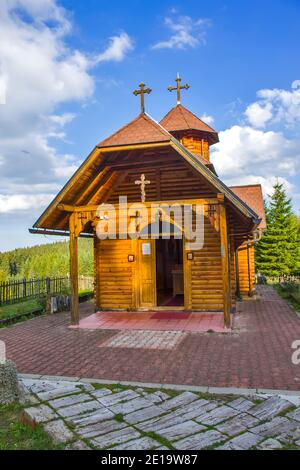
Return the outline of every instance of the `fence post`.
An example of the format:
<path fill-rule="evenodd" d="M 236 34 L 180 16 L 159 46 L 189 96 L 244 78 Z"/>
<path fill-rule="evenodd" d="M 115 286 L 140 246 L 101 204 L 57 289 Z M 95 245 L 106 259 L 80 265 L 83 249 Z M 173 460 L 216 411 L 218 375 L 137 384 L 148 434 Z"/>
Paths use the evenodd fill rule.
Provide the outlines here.
<path fill-rule="evenodd" d="M 47 315 L 51 314 L 51 281 L 49 277 L 46 277 L 46 313 Z"/>

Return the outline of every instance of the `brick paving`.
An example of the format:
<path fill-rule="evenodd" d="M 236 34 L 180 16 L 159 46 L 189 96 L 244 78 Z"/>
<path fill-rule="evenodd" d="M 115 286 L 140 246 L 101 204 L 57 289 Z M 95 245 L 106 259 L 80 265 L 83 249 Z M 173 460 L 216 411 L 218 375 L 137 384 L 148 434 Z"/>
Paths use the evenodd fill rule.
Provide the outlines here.
<path fill-rule="evenodd" d="M 8 358 L 16 362 L 19 372 L 26 373 L 94 378 L 118 381 L 122 380 L 161 383 L 225 387 L 236 387 L 296 390 L 300 390 L 300 365 L 293 365 L 291 359 L 292 352 L 291 343 L 300 337 L 300 319 L 284 300 L 269 286 L 260 286 L 258 298 L 245 301 L 239 304 L 235 322 L 237 329 L 225 334 L 209 333 L 185 332 L 186 336 L 177 346 L 169 350 L 120 347 L 101 347 L 109 339 L 120 333 L 118 330 L 102 330 L 72 329 L 68 328 L 70 319 L 68 312 L 51 316 L 38 318 L 4 329 L 0 329 L 0 339 L 6 342 Z M 90 316 L 93 308 L 91 304 L 81 306 L 81 317 Z"/>
<path fill-rule="evenodd" d="M 299 449 L 300 421 L 300 399 L 296 404 L 288 397 L 255 395 L 250 397 L 216 396 L 185 391 L 151 390 L 140 387 L 122 389 L 119 385 L 102 385 L 78 381 L 72 383 L 64 381 L 23 377 L 23 399 L 26 403 L 22 418 L 24 422 L 34 427 L 37 423 L 42 425 L 56 443 L 61 443 L 66 449 L 103 449 L 126 450 L 157 449 L 200 450 L 209 448 L 226 450 L 271 449 Z M 69 386 L 73 387 L 72 393 Z"/>

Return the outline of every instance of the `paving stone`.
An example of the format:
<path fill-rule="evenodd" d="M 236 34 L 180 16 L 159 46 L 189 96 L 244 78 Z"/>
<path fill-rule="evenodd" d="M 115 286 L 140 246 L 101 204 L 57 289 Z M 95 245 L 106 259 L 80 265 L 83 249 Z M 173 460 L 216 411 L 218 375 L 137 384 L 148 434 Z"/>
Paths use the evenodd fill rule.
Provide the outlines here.
<path fill-rule="evenodd" d="M 191 392 L 185 392 L 176 396 L 161 403 L 161 406 L 166 410 L 170 410 L 176 408 L 180 406 L 189 404 L 197 399 L 198 397 L 197 395 Z"/>
<path fill-rule="evenodd" d="M 115 444 L 120 444 L 140 437 L 140 433 L 135 430 L 135 429 L 131 427 L 127 427 L 117 431 L 102 435 L 92 440 L 92 443 L 99 448 L 103 448 L 110 447 Z"/>
<path fill-rule="evenodd" d="M 296 441 L 295 444 L 297 446 L 300 448 L 300 439 Z"/>
<path fill-rule="evenodd" d="M 76 427 L 76 432 L 80 435 L 85 438 L 89 438 L 96 437 L 103 434 L 109 433 L 113 431 L 115 431 L 128 427 L 128 425 L 127 424 L 123 422 L 119 422 L 113 419 L 105 421 L 95 423 L 95 424 L 83 427 Z"/>
<path fill-rule="evenodd" d="M 89 425 L 108 420 L 114 418 L 114 414 L 111 411 L 104 407 L 101 407 L 101 408 L 91 413 L 77 416 L 71 417 L 68 418 L 68 422 L 69 422 L 79 427 L 82 426 L 89 426 Z"/>
<path fill-rule="evenodd" d="M 274 437 L 297 428 L 297 422 L 288 419 L 284 417 L 276 417 L 269 421 L 251 428 L 251 433 L 259 434 L 265 437 Z"/>
<path fill-rule="evenodd" d="M 26 387 L 30 389 L 34 394 L 38 394 L 43 392 L 47 392 L 54 391 L 58 389 L 63 389 L 67 390 L 70 388 L 76 390 L 80 384 L 77 382 L 48 380 L 34 379 L 22 379 L 22 380 Z"/>
<path fill-rule="evenodd" d="M 105 388 L 100 388 L 102 389 L 94 389 L 91 391 L 91 395 L 96 398 L 100 398 L 105 396 L 113 394 L 111 393 L 113 392 L 109 389 Z"/>
<path fill-rule="evenodd" d="M 272 396 L 260 404 L 256 405 L 248 410 L 247 412 L 252 415 L 257 417 L 261 420 L 265 420 L 270 419 L 282 412 L 288 409 L 292 406 L 290 402 L 281 398 L 277 396 Z"/>
<path fill-rule="evenodd" d="M 75 393 L 78 393 L 79 389 L 77 387 L 69 386 L 70 387 L 66 387 L 56 388 L 52 390 L 40 392 L 36 394 L 41 401 L 47 401 L 58 398 L 59 397 L 71 395 Z"/>
<path fill-rule="evenodd" d="M 300 438 L 300 428 L 299 423 L 296 422 L 294 422 L 294 426 L 295 426 L 295 423 L 297 423 L 296 427 L 293 427 L 291 429 L 284 432 L 277 436 L 277 440 L 278 439 L 282 442 L 288 444 L 294 443 L 296 441 Z"/>
<path fill-rule="evenodd" d="M 259 419 L 246 413 L 241 413 L 234 417 L 235 418 L 230 419 L 223 423 L 216 426 L 217 430 L 230 436 L 234 436 L 241 433 L 251 427 L 259 423 Z"/>
<path fill-rule="evenodd" d="M 109 407 L 118 403 L 132 399 L 140 397 L 140 395 L 134 391 L 132 390 L 126 390 L 118 393 L 113 393 L 109 395 L 105 396 L 102 396 L 97 398 L 99 402 L 105 406 Z"/>
<path fill-rule="evenodd" d="M 272 438 L 269 438 L 257 446 L 257 449 L 262 450 L 273 450 L 280 449 L 283 447 L 281 443 L 277 440 Z"/>
<path fill-rule="evenodd" d="M 188 436 L 192 434 L 195 434 L 206 429 L 206 427 L 195 422 L 191 420 L 182 423 L 171 426 L 166 428 L 160 429 L 158 433 L 162 436 L 171 441 L 181 439 Z"/>
<path fill-rule="evenodd" d="M 137 426 L 140 429 L 145 432 L 157 432 L 161 429 L 162 429 L 182 423 L 186 421 L 187 421 L 186 417 L 182 415 L 178 416 L 173 412 L 163 416 L 158 416 L 143 422 L 138 423 Z"/>
<path fill-rule="evenodd" d="M 120 413 L 124 414 L 128 414 L 151 406 L 151 402 L 142 397 L 139 397 L 134 399 L 127 401 L 123 403 L 119 403 L 108 407 L 112 412 L 116 414 Z"/>
<path fill-rule="evenodd" d="M 252 401 L 251 401 L 243 397 L 238 397 L 240 398 L 237 398 L 231 402 L 227 403 L 227 405 L 241 412 L 244 412 L 248 410 L 255 405 L 254 404 Z"/>
<path fill-rule="evenodd" d="M 215 425 L 239 414 L 239 412 L 228 406 L 224 405 L 223 405 L 203 414 L 202 413 L 199 417 L 195 418 L 197 422 L 208 425 Z"/>
<path fill-rule="evenodd" d="M 22 418 L 22 422 L 23 422 L 29 425 L 34 428 L 36 424 L 40 423 L 44 423 L 52 420 L 58 418 L 57 414 L 50 408 L 46 405 L 39 405 L 41 406 L 27 408 L 23 411 Z"/>
<path fill-rule="evenodd" d="M 174 447 L 179 450 L 200 450 L 211 446 L 217 443 L 217 442 L 221 442 L 225 440 L 225 436 L 218 432 L 219 431 L 211 430 L 205 432 L 199 433 L 180 440 L 173 444 Z"/>
<path fill-rule="evenodd" d="M 44 426 L 44 430 L 51 436 L 55 443 L 63 443 L 71 440 L 74 439 L 74 435 L 66 426 L 62 420 L 56 420 L 48 423 Z"/>
<path fill-rule="evenodd" d="M 300 407 L 295 410 L 287 414 L 286 417 L 288 417 L 296 421 L 300 422 Z"/>
<path fill-rule="evenodd" d="M 91 446 L 90 448 L 85 442 L 79 440 L 73 443 L 69 444 L 65 447 L 65 450 L 91 450 Z"/>
<path fill-rule="evenodd" d="M 170 398 L 169 395 L 159 390 L 157 391 L 149 394 L 145 394 L 144 397 L 148 400 L 152 402 L 153 404 L 157 404 L 162 402 Z"/>
<path fill-rule="evenodd" d="M 96 410 L 102 408 L 101 404 L 96 400 L 93 400 L 88 402 L 80 403 L 63 408 L 58 409 L 57 412 L 62 416 L 66 418 L 86 413 L 90 411 Z"/>
<path fill-rule="evenodd" d="M 68 406 L 75 405 L 75 404 L 91 400 L 91 398 L 89 395 L 82 393 L 83 394 L 72 395 L 64 397 L 49 401 L 49 405 L 54 408 L 57 409 Z"/>
<path fill-rule="evenodd" d="M 152 405 L 147 408 L 130 413 L 131 414 L 124 415 L 124 420 L 131 424 L 137 424 L 155 417 L 159 416 L 164 413 L 163 409 L 156 405 Z"/>
<path fill-rule="evenodd" d="M 208 400 L 201 399 L 189 405 L 182 407 L 178 408 L 174 413 L 176 414 L 174 415 L 183 415 L 185 418 L 185 420 L 190 419 L 194 419 L 203 416 L 209 412 L 210 411 L 219 406 L 219 403 L 214 401 L 213 402 L 209 402 Z"/>
<path fill-rule="evenodd" d="M 248 432 L 236 437 L 229 441 L 225 443 L 222 447 L 218 447 L 218 450 L 246 450 L 250 449 L 258 444 L 263 440 L 263 437 L 256 434 L 253 434 L 249 432 Z"/>
<path fill-rule="evenodd" d="M 157 447 L 158 442 L 151 438 L 146 436 L 139 439 L 135 439 L 125 443 L 113 447 L 113 450 L 145 450 L 157 448 L 156 445 Z"/>

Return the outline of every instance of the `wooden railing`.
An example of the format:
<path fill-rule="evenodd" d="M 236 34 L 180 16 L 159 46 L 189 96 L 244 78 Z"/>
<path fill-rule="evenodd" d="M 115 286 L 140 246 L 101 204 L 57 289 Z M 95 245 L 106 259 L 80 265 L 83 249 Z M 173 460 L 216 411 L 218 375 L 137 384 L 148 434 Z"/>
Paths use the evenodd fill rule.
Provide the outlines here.
<path fill-rule="evenodd" d="M 25 300 L 26 299 L 42 297 L 49 295 L 60 294 L 68 294 L 70 289 L 70 277 L 51 277 L 12 280 L 0 282 L 0 305 L 12 303 Z M 79 291 L 93 291 L 93 277 L 81 276 L 79 278 Z"/>
<path fill-rule="evenodd" d="M 285 283 L 295 284 L 300 283 L 300 274 L 295 274 L 297 275 L 288 275 L 272 276 L 268 276 L 266 277 L 267 281 L 271 282 L 272 283 L 276 283 L 280 284 Z"/>

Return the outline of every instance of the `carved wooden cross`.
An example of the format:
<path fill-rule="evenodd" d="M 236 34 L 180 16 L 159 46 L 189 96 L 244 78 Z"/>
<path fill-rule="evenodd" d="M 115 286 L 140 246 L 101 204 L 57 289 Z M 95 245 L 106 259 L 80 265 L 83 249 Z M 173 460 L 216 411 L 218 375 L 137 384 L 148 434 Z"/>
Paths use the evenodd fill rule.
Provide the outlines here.
<path fill-rule="evenodd" d="M 170 92 L 174 90 L 177 90 L 177 104 L 180 104 L 181 94 L 181 90 L 184 89 L 189 89 L 190 87 L 191 86 L 186 83 L 186 84 L 181 86 L 180 83 L 181 83 L 181 79 L 179 75 L 178 73 L 176 79 L 177 85 L 175 86 L 169 86 L 168 89 Z"/>
<path fill-rule="evenodd" d="M 146 190 L 145 192 L 146 185 L 152 183 L 146 179 L 144 174 L 141 175 L 141 180 L 137 180 L 136 179 L 135 184 L 140 185 L 141 189 L 141 201 L 144 203 L 146 200 Z"/>
<path fill-rule="evenodd" d="M 133 93 L 135 96 L 140 95 L 141 97 L 141 113 L 145 113 L 144 97 L 145 93 L 149 94 L 153 91 L 149 88 L 145 88 L 145 84 L 143 83 L 141 83 L 139 84 L 140 90 L 134 90 Z"/>

